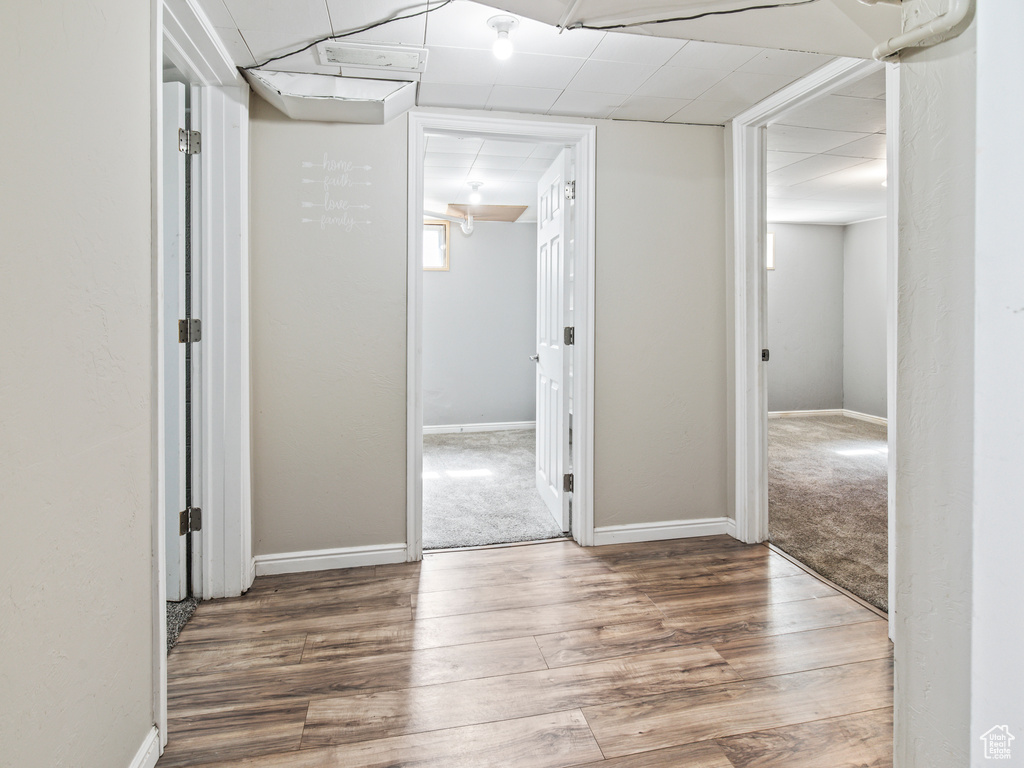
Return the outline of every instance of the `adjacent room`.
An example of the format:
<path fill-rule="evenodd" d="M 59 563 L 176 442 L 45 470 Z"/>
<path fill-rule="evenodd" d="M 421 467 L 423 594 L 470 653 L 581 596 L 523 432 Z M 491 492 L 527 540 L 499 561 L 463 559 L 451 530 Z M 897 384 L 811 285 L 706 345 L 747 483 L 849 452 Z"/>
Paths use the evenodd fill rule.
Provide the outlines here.
<path fill-rule="evenodd" d="M 883 611 L 887 610 L 888 545 L 887 350 L 886 89 L 885 72 L 881 67 L 875 73 L 787 113 L 768 128 L 768 203 L 769 237 L 767 293 L 769 448 L 769 530 L 771 543 L 805 565 Z"/>
<path fill-rule="evenodd" d="M 423 547 L 428 550 L 551 539 L 564 535 L 538 491 L 537 476 L 538 183 L 562 152 L 558 145 L 469 136 L 429 134 L 424 159 L 424 255 L 422 329 L 423 347 Z"/>

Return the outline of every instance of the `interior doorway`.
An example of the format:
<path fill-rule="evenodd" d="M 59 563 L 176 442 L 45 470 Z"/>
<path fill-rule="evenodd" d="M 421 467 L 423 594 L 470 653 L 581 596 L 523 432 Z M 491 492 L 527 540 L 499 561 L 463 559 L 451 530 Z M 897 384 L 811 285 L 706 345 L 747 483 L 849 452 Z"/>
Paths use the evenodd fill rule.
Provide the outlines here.
<path fill-rule="evenodd" d="M 775 365 L 787 352 L 785 340 L 771 339 L 770 282 L 779 275 L 780 257 L 794 258 L 793 231 L 784 232 L 768 220 L 784 221 L 802 207 L 823 216 L 827 206 L 808 191 L 831 172 L 847 176 L 843 196 L 861 203 L 871 196 L 888 222 L 896 222 L 896 184 L 882 185 L 897 178 L 895 143 L 898 114 L 898 76 L 894 66 L 840 58 L 736 118 L 730 132 L 735 166 L 734 273 L 737 289 L 735 308 L 737 362 L 734 394 L 738 414 L 735 433 L 737 526 L 740 537 L 749 542 L 769 541 L 771 432 L 780 421 L 768 418 L 771 410 L 780 419 L 817 410 L 812 416 L 839 416 L 840 420 L 894 423 L 895 319 L 895 231 L 887 222 L 858 222 L 875 230 L 872 241 L 877 305 L 870 320 L 881 330 L 882 344 L 875 339 L 875 357 L 884 360 L 873 387 L 884 392 L 882 405 L 849 407 L 848 403 L 770 405 L 770 382 L 776 379 Z M 785 124 L 790 117 L 813 111 L 815 100 L 848 99 L 849 103 L 824 110 L 831 125 L 800 126 L 783 133 L 783 138 L 823 138 L 817 131 L 832 131 L 831 138 L 850 141 L 803 152 L 772 140 L 772 124 Z M 865 117 L 857 109 L 872 100 L 867 92 L 880 86 L 889 93 L 884 113 L 884 138 L 878 129 L 879 113 L 875 111 L 873 131 L 842 130 L 843 110 L 854 121 Z M 881 474 L 891 476 L 894 460 L 892 429 L 879 440 L 877 435 L 862 445 L 832 445 L 831 449 L 882 460 Z M 893 550 L 891 483 L 884 479 L 881 527 L 888 551 L 883 570 L 891 576 Z M 852 177 L 859 174 L 873 176 L 871 192 L 859 195 L 853 189 Z M 854 157 L 872 143 L 886 148 L 884 157 Z M 774 246 L 775 274 L 767 268 L 769 242 Z M 839 303 L 842 307 L 844 271 L 833 271 L 839 279 Z M 842 381 L 842 351 L 837 359 L 832 351 Z M 781 189 L 774 213 L 771 193 Z M 793 151 L 794 158 L 779 157 L 780 151 Z M 840 249 L 837 263 L 842 266 L 846 254 Z M 825 323 L 818 314 L 812 321 L 819 326 Z M 886 603 L 892 587 L 891 577 L 886 592 Z M 847 238 L 832 237 L 847 246 Z M 773 171 L 776 183 L 768 190 Z M 828 219 L 820 219 L 811 226 L 824 224 Z"/>
<path fill-rule="evenodd" d="M 592 423 L 593 127 L 413 114 L 410 125 L 410 286 L 409 559 L 418 559 L 423 549 L 556 538 L 570 535 L 580 543 L 592 543 L 593 525 L 590 511 Z M 447 229 L 448 243 L 439 256 L 435 244 Z"/>
<path fill-rule="evenodd" d="M 572 221 L 574 201 L 565 197 L 564 180 L 573 174 L 565 148 L 557 143 L 512 140 L 438 132 L 427 134 L 424 162 L 424 221 L 422 333 L 423 347 L 423 545 L 426 550 L 556 539 L 570 534 L 572 494 L 561 481 L 572 465 L 569 388 L 571 369 L 563 328 L 573 325 L 571 302 L 563 299 L 571 290 L 572 238 L 564 236 Z"/>

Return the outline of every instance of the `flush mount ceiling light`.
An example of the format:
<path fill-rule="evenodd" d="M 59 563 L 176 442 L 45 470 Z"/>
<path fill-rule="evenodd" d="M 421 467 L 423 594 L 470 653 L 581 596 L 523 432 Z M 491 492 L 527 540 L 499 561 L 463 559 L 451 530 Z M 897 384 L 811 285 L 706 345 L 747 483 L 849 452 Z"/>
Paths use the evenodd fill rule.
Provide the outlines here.
<path fill-rule="evenodd" d="M 468 199 L 470 204 L 477 205 L 481 203 L 482 197 L 480 191 L 480 187 L 484 185 L 480 182 L 470 182 L 471 192 Z"/>
<path fill-rule="evenodd" d="M 514 48 L 513 44 L 509 36 L 510 32 L 518 27 L 520 21 L 516 18 L 508 15 L 499 15 L 490 18 L 487 22 L 488 27 L 497 31 L 497 37 L 492 46 L 492 51 L 496 58 L 503 60 L 507 59 L 512 55 Z"/>

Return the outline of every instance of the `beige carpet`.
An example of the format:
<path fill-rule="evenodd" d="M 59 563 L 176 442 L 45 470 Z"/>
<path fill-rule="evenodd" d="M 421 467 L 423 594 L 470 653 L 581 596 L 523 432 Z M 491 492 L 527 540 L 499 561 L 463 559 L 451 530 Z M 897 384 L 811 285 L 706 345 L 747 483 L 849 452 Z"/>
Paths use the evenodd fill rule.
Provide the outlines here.
<path fill-rule="evenodd" d="M 562 535 L 537 490 L 535 475 L 535 431 L 531 429 L 487 432 L 429 435 L 423 437 L 423 545 L 426 550 L 538 540 L 558 537 Z"/>
<path fill-rule="evenodd" d="M 883 610 L 887 610 L 887 440 L 886 427 L 842 416 L 804 416 L 769 419 L 769 535 L 772 543 L 822 575 Z"/>

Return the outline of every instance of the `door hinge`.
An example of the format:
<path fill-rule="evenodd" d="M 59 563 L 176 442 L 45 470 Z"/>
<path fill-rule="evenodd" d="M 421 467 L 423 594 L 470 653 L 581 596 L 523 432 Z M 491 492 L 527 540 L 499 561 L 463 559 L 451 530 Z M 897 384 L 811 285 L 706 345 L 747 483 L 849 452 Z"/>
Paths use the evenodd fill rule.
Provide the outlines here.
<path fill-rule="evenodd" d="M 564 327 L 564 345 L 568 346 L 570 345 L 574 345 L 574 327 Z"/>
<path fill-rule="evenodd" d="M 178 329 L 179 343 L 193 343 L 201 341 L 201 321 L 195 318 L 178 320 Z"/>
<path fill-rule="evenodd" d="M 201 508 L 195 507 L 190 507 L 180 512 L 179 517 L 179 535 L 185 535 L 192 532 L 202 531 L 202 513 Z"/>
<path fill-rule="evenodd" d="M 571 201 L 575 200 L 576 196 L 576 187 L 574 179 L 565 183 L 564 188 L 564 193 L 565 199 Z"/>
<path fill-rule="evenodd" d="M 563 474 L 563 492 L 573 492 L 574 488 L 574 475 L 570 473 L 571 474 Z"/>
<path fill-rule="evenodd" d="M 770 354 L 768 349 L 762 349 L 761 354 L 761 359 L 764 363 L 765 362 L 769 361 Z"/>
<path fill-rule="evenodd" d="M 184 129 L 179 129 L 179 151 L 183 152 L 188 155 L 200 154 L 201 149 L 201 135 L 199 131 L 191 131 Z"/>

